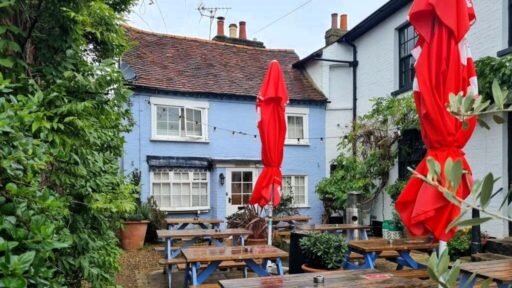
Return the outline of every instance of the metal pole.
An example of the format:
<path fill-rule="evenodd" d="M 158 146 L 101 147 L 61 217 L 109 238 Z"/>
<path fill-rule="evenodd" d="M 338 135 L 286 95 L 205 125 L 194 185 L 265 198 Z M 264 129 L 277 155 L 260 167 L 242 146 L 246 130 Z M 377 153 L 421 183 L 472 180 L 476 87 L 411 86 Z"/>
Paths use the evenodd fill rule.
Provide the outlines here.
<path fill-rule="evenodd" d="M 480 252 L 481 250 L 481 236 L 480 225 L 475 225 L 477 226 L 472 226 L 471 235 L 471 255 L 473 255 Z M 480 218 L 480 214 L 478 209 L 472 209 L 472 217 L 473 219 Z"/>
<path fill-rule="evenodd" d="M 268 227 L 268 239 L 267 243 L 268 245 L 272 245 L 272 221 L 273 203 L 274 189 L 274 185 L 272 182 L 271 190 L 270 205 L 269 209 L 269 213 L 268 218 L 269 216 Z"/>

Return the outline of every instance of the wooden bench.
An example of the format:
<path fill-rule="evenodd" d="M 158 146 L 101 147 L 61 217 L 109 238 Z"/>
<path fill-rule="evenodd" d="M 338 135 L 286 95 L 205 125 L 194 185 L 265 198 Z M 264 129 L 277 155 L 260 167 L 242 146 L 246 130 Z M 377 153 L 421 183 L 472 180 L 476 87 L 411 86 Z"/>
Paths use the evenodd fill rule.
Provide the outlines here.
<path fill-rule="evenodd" d="M 171 266 L 176 265 L 178 270 L 183 272 L 186 268 L 187 261 L 183 255 L 179 256 L 171 259 L 161 259 L 159 260 L 159 264 L 164 266 L 169 265 Z M 230 260 L 230 261 L 222 261 L 218 268 L 220 269 L 237 268 L 242 268 L 246 266 L 244 262 L 240 261 L 234 261 Z M 206 267 L 208 263 L 202 263 L 200 268 L 204 268 Z M 261 264 L 261 259 L 260 261 L 256 261 L 256 263 Z"/>
<path fill-rule="evenodd" d="M 201 284 L 203 285 L 199 285 L 189 286 L 189 288 L 220 288 L 222 287 L 218 284 Z"/>
<path fill-rule="evenodd" d="M 429 277 L 427 269 L 405 269 L 403 270 L 399 270 L 391 271 L 390 273 L 396 276 L 402 277 L 405 278 L 411 278 L 428 279 Z"/>
<path fill-rule="evenodd" d="M 393 259 L 398 257 L 400 255 L 395 251 L 383 251 L 379 256 L 379 258 L 389 259 Z M 364 259 L 363 255 L 358 253 L 352 252 L 349 257 L 350 260 L 362 260 Z"/>

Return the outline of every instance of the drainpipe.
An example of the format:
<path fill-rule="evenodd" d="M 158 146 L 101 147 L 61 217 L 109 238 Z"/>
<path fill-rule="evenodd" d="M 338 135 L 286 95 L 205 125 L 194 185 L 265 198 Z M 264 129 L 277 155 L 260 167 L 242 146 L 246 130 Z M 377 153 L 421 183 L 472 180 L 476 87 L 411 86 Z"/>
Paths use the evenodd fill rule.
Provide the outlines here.
<path fill-rule="evenodd" d="M 353 62 L 352 60 L 353 66 L 352 64 L 353 72 L 353 95 L 352 99 L 353 111 L 352 119 L 353 123 L 352 127 L 352 131 L 355 131 L 357 119 L 357 72 L 358 62 L 357 53 L 357 49 L 356 45 L 349 40 L 343 37 L 341 43 L 343 43 L 352 47 L 353 53 Z M 353 155 L 357 155 L 357 150 L 356 143 L 355 140 L 352 144 L 352 149 Z"/>

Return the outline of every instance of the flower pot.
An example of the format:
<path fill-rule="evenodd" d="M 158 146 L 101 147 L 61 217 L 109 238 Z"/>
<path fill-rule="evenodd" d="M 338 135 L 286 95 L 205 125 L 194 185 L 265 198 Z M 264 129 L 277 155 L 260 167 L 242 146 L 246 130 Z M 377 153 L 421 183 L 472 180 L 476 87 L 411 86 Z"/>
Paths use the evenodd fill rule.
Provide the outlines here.
<path fill-rule="evenodd" d="M 123 221 L 123 228 L 120 230 L 121 246 L 124 250 L 137 250 L 143 247 L 148 224 L 151 221 L 142 220 L 144 221 Z"/>
<path fill-rule="evenodd" d="M 331 271 L 339 271 L 343 270 L 343 268 L 335 269 L 324 269 L 314 268 L 309 266 L 306 263 L 302 265 L 301 268 L 304 272 L 311 273 L 315 273 Z"/>
<path fill-rule="evenodd" d="M 245 241 L 245 245 L 249 246 L 262 245 L 267 245 L 268 241 L 268 240 L 263 238 L 259 239 L 255 239 L 249 238 Z"/>

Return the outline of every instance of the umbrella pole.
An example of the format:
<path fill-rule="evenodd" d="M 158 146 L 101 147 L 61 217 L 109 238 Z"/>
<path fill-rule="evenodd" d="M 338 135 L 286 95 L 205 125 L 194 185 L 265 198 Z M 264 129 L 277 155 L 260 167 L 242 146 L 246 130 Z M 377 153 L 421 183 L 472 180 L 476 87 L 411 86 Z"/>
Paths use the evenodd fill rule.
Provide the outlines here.
<path fill-rule="evenodd" d="M 268 227 L 268 236 L 267 243 L 268 245 L 272 245 L 272 227 L 273 201 L 274 189 L 274 185 L 272 182 L 271 191 L 270 204 L 268 218 L 269 216 Z"/>

